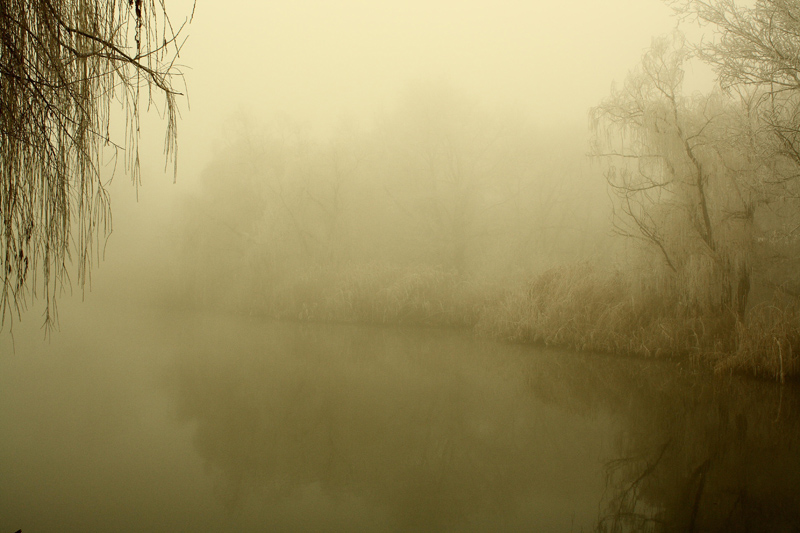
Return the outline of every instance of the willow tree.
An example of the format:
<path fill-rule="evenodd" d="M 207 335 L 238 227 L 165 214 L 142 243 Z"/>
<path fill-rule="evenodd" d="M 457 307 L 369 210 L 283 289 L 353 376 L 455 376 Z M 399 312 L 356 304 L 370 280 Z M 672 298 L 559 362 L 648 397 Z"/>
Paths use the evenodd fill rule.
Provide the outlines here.
<path fill-rule="evenodd" d="M 800 4 L 795 0 L 756 0 L 750 7 L 739 5 L 733 0 L 675 0 L 670 2 L 679 14 L 709 26 L 713 35 L 694 47 L 700 58 L 715 68 L 721 85 L 725 89 L 743 90 L 759 95 L 758 109 L 762 127 L 772 135 L 776 145 L 771 156 L 785 158 L 795 163 L 792 178 L 797 177 L 800 166 Z"/>
<path fill-rule="evenodd" d="M 676 32 L 672 36 L 655 39 L 638 67 L 631 71 L 622 87 L 612 89 L 612 94 L 591 112 L 594 135 L 593 154 L 605 162 L 607 182 L 616 200 L 614 222 L 619 233 L 642 240 L 654 248 L 670 270 L 678 274 L 695 276 L 695 285 L 707 293 L 702 298 L 733 308 L 739 316 L 743 315 L 749 291 L 749 270 L 747 250 L 755 200 L 740 178 L 748 173 L 738 171 L 738 141 L 732 141 L 730 133 L 740 120 L 739 110 L 719 91 L 710 94 L 686 96 L 683 92 L 684 65 L 691 55 L 681 34 Z"/>
<path fill-rule="evenodd" d="M 56 297 L 73 275 L 82 288 L 101 243 L 111 230 L 111 214 L 108 194 L 101 179 L 101 163 L 108 154 L 121 154 L 135 184 L 139 179 L 139 116 L 141 108 L 155 106 L 166 120 L 165 153 L 168 161 L 175 162 L 178 83 L 183 78 L 175 62 L 180 50 L 180 29 L 172 26 L 163 0 L 3 0 L 0 4 L 0 204 L 0 265 L 2 269 L 2 288 L 0 292 L 0 324 L 20 314 L 31 298 L 43 297 L 45 304 L 45 326 L 50 327 L 57 316 Z M 113 135 L 112 115 L 126 124 L 118 135 Z"/>
<path fill-rule="evenodd" d="M 752 120 L 743 137 L 752 165 L 751 176 L 756 176 L 768 219 L 761 222 L 766 232 L 759 241 L 764 259 L 763 275 L 768 284 L 795 298 L 800 297 L 800 208 L 800 3 L 796 0 L 757 0 L 747 3 L 730 0 L 674 0 L 669 2 L 681 16 L 704 24 L 710 30 L 707 37 L 692 49 L 697 55 L 716 70 L 722 90 L 742 102 Z"/>

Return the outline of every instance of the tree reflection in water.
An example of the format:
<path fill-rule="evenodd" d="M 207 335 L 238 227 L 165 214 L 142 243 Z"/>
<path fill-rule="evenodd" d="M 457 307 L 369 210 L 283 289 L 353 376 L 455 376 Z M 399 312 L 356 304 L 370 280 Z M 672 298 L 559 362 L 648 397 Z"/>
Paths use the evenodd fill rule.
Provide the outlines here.
<path fill-rule="evenodd" d="M 532 390 L 545 390 L 544 381 L 549 384 L 550 400 L 561 405 L 571 403 L 586 411 L 598 410 L 619 413 L 623 425 L 613 445 L 613 457 L 606 462 L 606 489 L 603 495 L 596 530 L 607 532 L 636 531 L 800 531 L 800 391 L 797 384 L 781 386 L 741 378 L 701 375 L 656 363 L 605 358 L 606 364 L 574 365 L 558 376 L 536 374 Z"/>
<path fill-rule="evenodd" d="M 191 338 L 181 349 L 167 381 L 180 419 L 195 424 L 195 446 L 214 477 L 217 490 L 233 514 L 247 505 L 269 509 L 269 526 L 335 530 L 571 530 L 594 527 L 599 531 L 728 531 L 789 530 L 800 528 L 798 389 L 735 379 L 692 375 L 669 364 L 549 351 L 479 342 L 464 333 L 295 324 L 239 325 L 232 321 L 226 328 Z M 282 512 L 292 524 L 275 522 Z"/>
<path fill-rule="evenodd" d="M 607 465 L 610 496 L 606 502 L 606 515 L 601 518 L 598 530 L 606 531 L 800 531 L 800 424 L 797 387 L 782 390 L 773 384 L 742 383 L 737 380 L 721 380 L 691 389 L 676 388 L 673 392 L 683 396 L 668 397 L 666 391 L 656 391 L 650 409 L 659 415 L 647 414 L 652 435 L 643 435 L 641 430 L 634 432 L 620 446 L 622 460 Z M 640 418 L 640 428 L 647 428 L 647 419 Z"/>
<path fill-rule="evenodd" d="M 304 524 L 291 523 L 286 527 L 316 530 L 487 530 L 493 527 L 515 531 L 534 523 L 548 530 L 569 530 L 572 523 L 590 526 L 597 511 L 597 495 L 602 488 L 602 459 L 597 449 L 611 422 L 601 417 L 586 418 L 534 399 L 519 365 L 528 363 L 528 356 L 508 347 L 489 353 L 497 345 L 480 342 L 461 332 L 286 324 L 261 326 L 263 335 L 233 329 L 186 341 L 167 381 L 180 418 L 194 425 L 194 445 L 214 475 L 217 490 L 234 514 L 253 507 L 272 509 L 270 520 L 285 511 Z M 327 509 L 325 516 L 307 517 L 321 508 Z"/>

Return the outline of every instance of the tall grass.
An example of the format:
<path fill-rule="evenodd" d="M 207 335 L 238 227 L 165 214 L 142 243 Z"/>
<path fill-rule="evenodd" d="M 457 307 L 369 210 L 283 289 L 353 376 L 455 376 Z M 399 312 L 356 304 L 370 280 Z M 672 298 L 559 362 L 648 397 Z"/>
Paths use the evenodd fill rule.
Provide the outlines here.
<path fill-rule="evenodd" d="M 489 291 L 483 286 L 454 272 L 430 267 L 407 268 L 380 263 L 371 263 L 364 265 L 352 265 L 335 269 L 319 267 L 307 270 L 298 276 L 283 283 L 276 289 L 269 310 L 275 317 L 315 321 L 353 322 L 458 327 L 471 327 L 477 322 Z"/>
<path fill-rule="evenodd" d="M 775 301 L 754 306 L 748 313 L 746 322 L 737 324 L 737 345 L 734 353 L 719 360 L 716 366 L 718 371 L 744 370 L 752 374 L 784 382 L 786 378 L 800 376 L 800 316 L 796 307 Z"/>
<path fill-rule="evenodd" d="M 782 381 L 800 375 L 800 314 L 795 306 L 785 303 L 763 303 L 753 306 L 742 319 L 728 303 L 723 286 L 713 282 L 714 268 L 694 264 L 684 272 L 671 276 L 654 271 L 644 274 L 599 271 L 587 265 L 549 270 L 525 285 L 507 291 L 504 297 L 483 312 L 477 327 L 479 331 L 496 338 L 516 342 L 530 342 L 631 356 L 688 358 L 714 368 L 718 372 L 741 372 Z"/>
<path fill-rule="evenodd" d="M 585 264 L 550 269 L 527 280 L 502 283 L 485 282 L 434 267 L 402 267 L 381 263 L 330 268 L 318 267 L 305 270 L 275 286 L 266 311 L 276 318 L 311 321 L 372 323 L 471 328 L 481 335 L 509 342 L 534 343 L 629 356 L 690 359 L 721 372 L 743 372 L 781 381 L 800 375 L 800 313 L 788 303 L 755 304 L 742 318 L 731 306 L 724 286 L 713 281 L 720 278 L 712 262 L 693 262 L 677 274 L 652 269 L 642 272 L 601 270 Z"/>
<path fill-rule="evenodd" d="M 676 291 L 670 289 L 668 281 L 660 278 L 632 278 L 619 272 L 607 273 L 583 265 L 577 267 L 553 269 L 537 277 L 522 290 L 511 290 L 496 308 L 483 314 L 478 330 L 494 337 L 514 341 L 531 342 L 570 347 L 575 349 L 645 356 L 692 356 L 709 347 L 708 330 L 720 326 L 697 312 L 696 308 L 682 301 Z"/>

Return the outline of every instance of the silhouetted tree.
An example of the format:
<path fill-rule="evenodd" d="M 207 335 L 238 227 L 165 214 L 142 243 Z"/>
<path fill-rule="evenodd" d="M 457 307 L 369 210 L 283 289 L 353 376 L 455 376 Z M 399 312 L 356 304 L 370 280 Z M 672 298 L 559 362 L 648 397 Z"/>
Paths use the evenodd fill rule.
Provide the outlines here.
<path fill-rule="evenodd" d="M 607 163 L 606 179 L 616 199 L 615 225 L 620 234 L 642 239 L 656 248 L 672 271 L 679 272 L 686 265 L 693 271 L 698 271 L 698 262 L 707 265 L 722 288 L 721 304 L 733 304 L 739 315 L 743 314 L 749 290 L 749 271 L 746 245 L 752 220 L 753 200 L 739 181 L 744 172 L 737 172 L 739 140 L 730 138 L 730 133 L 739 122 L 740 110 L 721 92 L 687 97 L 682 92 L 683 64 L 691 55 L 682 35 L 676 32 L 670 37 L 655 39 L 638 67 L 631 72 L 621 88 L 613 89 L 610 97 L 592 111 L 595 138 L 593 152 Z"/>
<path fill-rule="evenodd" d="M 765 263 L 764 279 L 787 295 L 798 297 L 797 252 L 800 247 L 800 204 L 800 123 L 800 4 L 795 0 L 756 0 L 750 7 L 730 0 L 672 0 L 671 4 L 682 17 L 698 21 L 712 29 L 711 36 L 694 47 L 699 57 L 715 68 L 722 88 L 729 94 L 740 99 L 751 120 L 743 146 L 752 162 L 753 175 L 757 175 L 761 201 L 769 208 L 764 210 L 770 217 L 771 231 L 760 240 L 760 246 L 767 248 L 761 256 L 776 258 Z"/>
<path fill-rule="evenodd" d="M 28 298 L 41 289 L 46 303 L 45 324 L 48 328 L 56 317 L 56 296 L 74 268 L 79 285 L 83 286 L 101 238 L 107 236 L 111 227 L 109 199 L 99 174 L 105 146 L 124 152 L 125 167 L 131 171 L 134 184 L 139 182 L 139 113 L 142 106 L 156 105 L 167 120 L 165 152 L 174 161 L 177 116 L 176 97 L 181 94 L 173 85 L 182 76 L 175 63 L 180 47 L 177 38 L 182 28 L 173 28 L 162 0 L 3 0 L 0 4 L 0 198 L 0 264 L 2 268 L 0 296 L 0 323 L 22 312 Z M 112 100 L 120 103 L 126 126 L 120 142 L 113 142 L 111 132 Z"/>
<path fill-rule="evenodd" d="M 713 38 L 705 40 L 694 47 L 700 58 L 715 68 L 722 88 L 748 94 L 758 115 L 760 130 L 768 134 L 771 149 L 762 155 L 792 163 L 789 169 L 775 168 L 783 173 L 783 178 L 793 180 L 797 177 L 800 164 L 800 4 L 794 0 L 757 0 L 752 7 L 739 6 L 732 0 L 680 0 L 671 2 L 680 15 L 711 26 Z M 773 167 L 780 162 L 773 160 Z"/>

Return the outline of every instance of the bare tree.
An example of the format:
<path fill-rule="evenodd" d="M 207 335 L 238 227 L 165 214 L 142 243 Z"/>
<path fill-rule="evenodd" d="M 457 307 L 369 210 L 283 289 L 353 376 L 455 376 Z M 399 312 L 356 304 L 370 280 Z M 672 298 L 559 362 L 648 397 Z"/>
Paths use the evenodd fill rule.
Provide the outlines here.
<path fill-rule="evenodd" d="M 655 39 L 638 67 L 631 72 L 621 88 L 613 89 L 610 97 L 591 112 L 594 133 L 593 154 L 605 161 L 607 181 L 616 200 L 614 223 L 619 233 L 647 241 L 662 255 L 667 266 L 674 272 L 707 258 L 720 285 L 722 305 L 733 305 L 740 316 L 744 313 L 749 287 L 749 270 L 745 245 L 753 214 L 753 200 L 740 183 L 741 177 L 748 175 L 738 165 L 739 139 L 732 140 L 729 133 L 740 118 L 740 112 L 726 96 L 718 91 L 705 95 L 685 96 L 682 91 L 683 64 L 691 55 L 682 35 L 677 32 L 668 37 Z"/>
<path fill-rule="evenodd" d="M 616 223 L 617 230 L 624 235 L 640 237 L 654 244 L 660 251 L 669 267 L 675 271 L 675 261 L 670 251 L 658 217 L 664 206 L 686 203 L 697 234 L 712 252 L 716 247 L 707 194 L 708 172 L 698 154 L 702 132 L 708 123 L 690 122 L 690 103 L 682 94 L 683 64 L 689 55 L 682 36 L 676 33 L 668 38 L 655 39 L 651 48 L 644 56 L 639 67 L 631 72 L 622 87 L 613 89 L 610 97 L 592 111 L 592 125 L 595 133 L 593 154 L 608 161 L 606 177 L 613 193 L 618 197 Z"/>
<path fill-rule="evenodd" d="M 758 109 L 762 124 L 773 137 L 775 143 L 772 155 L 787 159 L 793 162 L 790 178 L 797 178 L 800 167 L 800 4 L 795 0 L 757 0 L 752 7 L 738 6 L 734 0 L 672 0 L 671 4 L 679 15 L 712 26 L 714 38 L 699 43 L 695 48 L 701 58 L 716 69 L 722 89 L 737 89 L 760 94 Z"/>
<path fill-rule="evenodd" d="M 712 29 L 711 37 L 693 48 L 699 57 L 716 69 L 722 89 L 740 101 L 750 120 L 748 127 L 739 130 L 742 134 L 740 144 L 751 160 L 749 173 L 756 178 L 754 185 L 758 188 L 762 203 L 767 204 L 761 225 L 771 230 L 758 240 L 766 250 L 760 255 L 779 259 L 764 262 L 764 277 L 769 285 L 775 285 L 788 295 L 796 296 L 798 283 L 796 273 L 800 258 L 800 128 L 800 4 L 795 0 L 757 0 L 750 6 L 744 6 L 732 0 L 673 0 L 669 2 L 681 17 L 700 22 Z"/>
<path fill-rule="evenodd" d="M 509 202 L 510 193 L 503 194 L 498 184 L 514 171 L 509 168 L 519 153 L 514 153 L 512 127 L 509 121 L 492 115 L 447 84 L 427 83 L 410 88 L 395 116 L 387 124 L 381 136 L 385 139 L 383 160 L 387 163 L 383 169 L 385 191 L 413 229 L 410 245 L 424 252 L 426 259 L 463 273 L 470 269 L 470 257 L 495 237 L 497 217 L 491 216 Z"/>
<path fill-rule="evenodd" d="M 166 119 L 165 155 L 175 163 L 177 106 L 176 99 L 181 94 L 174 84 L 183 77 L 175 62 L 180 50 L 181 27 L 173 28 L 163 0 L 3 0 L 0 4 L 0 200 L 0 264 L 2 268 L 0 298 L 0 325 L 9 317 L 19 316 L 30 297 L 36 298 L 39 289 L 45 302 L 45 325 L 48 329 L 57 318 L 56 298 L 73 271 L 83 288 L 101 240 L 112 230 L 109 197 L 99 174 L 104 153 L 109 146 L 115 153 L 124 153 L 125 165 L 137 185 L 139 178 L 139 113 L 143 106 L 155 106 Z M 112 102 L 119 102 L 127 127 L 116 141 L 111 134 Z"/>

